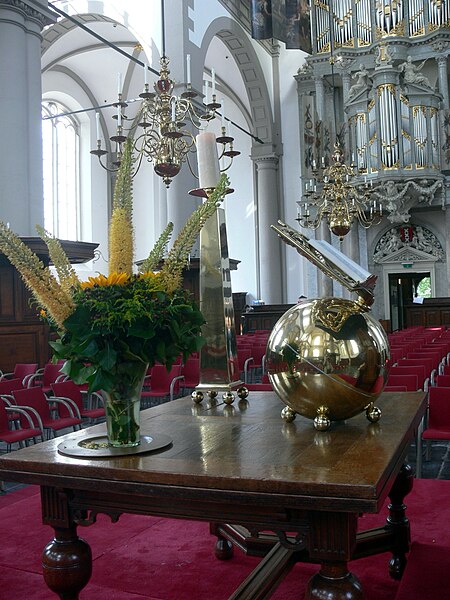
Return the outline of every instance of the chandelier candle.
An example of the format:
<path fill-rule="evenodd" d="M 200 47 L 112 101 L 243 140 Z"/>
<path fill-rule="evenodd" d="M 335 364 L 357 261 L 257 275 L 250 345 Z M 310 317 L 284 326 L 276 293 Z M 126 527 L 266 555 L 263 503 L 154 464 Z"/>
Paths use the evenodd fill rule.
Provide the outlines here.
<path fill-rule="evenodd" d="M 205 189 L 216 187 L 220 177 L 220 173 L 216 140 L 216 135 L 212 132 L 204 132 L 196 136 L 199 178 L 199 187 Z"/>

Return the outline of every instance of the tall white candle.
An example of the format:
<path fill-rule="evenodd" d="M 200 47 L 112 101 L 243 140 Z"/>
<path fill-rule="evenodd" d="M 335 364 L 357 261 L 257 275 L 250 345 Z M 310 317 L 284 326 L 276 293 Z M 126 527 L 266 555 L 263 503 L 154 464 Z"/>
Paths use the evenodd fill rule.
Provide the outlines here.
<path fill-rule="evenodd" d="M 209 103 L 209 83 L 206 79 L 205 84 L 205 104 L 208 105 Z"/>
<path fill-rule="evenodd" d="M 119 71 L 117 78 L 117 83 L 118 89 L 117 91 L 118 95 L 121 94 L 122 90 L 122 75 Z"/>
<path fill-rule="evenodd" d="M 191 84 L 191 58 L 190 54 L 187 54 L 186 59 L 186 80 L 187 84 Z"/>
<path fill-rule="evenodd" d="M 225 126 L 225 122 L 224 105 L 224 100 L 222 97 L 221 102 L 221 127 L 224 128 Z"/>
<path fill-rule="evenodd" d="M 122 127 L 122 119 L 121 108 L 122 107 L 118 106 L 117 111 L 117 118 L 119 128 L 121 125 Z"/>
<path fill-rule="evenodd" d="M 211 79 L 212 95 L 215 95 L 216 91 L 216 85 L 215 74 L 215 70 L 213 67 L 211 70 Z"/>
<path fill-rule="evenodd" d="M 144 65 L 144 86 L 146 86 L 148 82 L 148 65 L 146 62 Z"/>
<path fill-rule="evenodd" d="M 100 140 L 100 113 L 98 112 L 96 112 L 96 139 L 99 140 Z"/>
<path fill-rule="evenodd" d="M 199 182 L 199 188 L 214 188 L 218 183 L 220 176 L 216 137 L 213 132 L 203 132 L 196 136 Z"/>
<path fill-rule="evenodd" d="M 176 118 L 176 109 L 175 102 L 172 102 L 171 109 L 171 118 L 172 122 L 175 122 Z"/>

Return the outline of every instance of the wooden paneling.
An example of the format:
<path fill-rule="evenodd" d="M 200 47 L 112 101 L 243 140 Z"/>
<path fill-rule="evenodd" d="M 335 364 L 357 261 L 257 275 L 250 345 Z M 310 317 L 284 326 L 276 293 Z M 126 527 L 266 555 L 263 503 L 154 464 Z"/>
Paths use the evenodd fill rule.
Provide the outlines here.
<path fill-rule="evenodd" d="M 272 330 L 275 324 L 282 315 L 293 305 L 291 304 L 281 304 L 277 305 L 269 305 L 253 306 L 250 311 L 243 314 L 241 318 L 242 322 L 242 327 L 243 333 L 246 333 L 259 330 Z"/>
<path fill-rule="evenodd" d="M 15 306 L 14 283 L 14 271 L 8 266 L 0 266 L 0 322 L 15 320 Z"/>
<path fill-rule="evenodd" d="M 0 326 L 0 364 L 3 372 L 12 372 L 16 363 L 37 363 L 42 365 L 49 361 L 49 352 L 47 328 L 42 324 L 38 324 L 26 326 Z"/>
<path fill-rule="evenodd" d="M 424 326 L 428 327 L 441 326 L 446 326 L 450 327 L 450 297 L 445 297 L 443 298 L 425 298 L 423 304 L 412 304 L 405 306 L 406 318 L 406 326 Z"/>
<path fill-rule="evenodd" d="M 38 317 L 39 307 L 32 300 L 31 294 L 22 281 L 16 269 L 12 266 L 4 255 L 0 253 L 0 369 L 4 372 L 12 372 L 16 363 L 37 363 L 41 368 L 50 359 L 49 336 L 48 326 Z M 81 242 L 73 242 L 61 241 L 62 245 L 72 263 L 86 262 L 94 257 L 94 251 L 98 244 Z M 46 265 L 49 261 L 47 247 L 39 238 L 21 238 L 38 256 Z"/>

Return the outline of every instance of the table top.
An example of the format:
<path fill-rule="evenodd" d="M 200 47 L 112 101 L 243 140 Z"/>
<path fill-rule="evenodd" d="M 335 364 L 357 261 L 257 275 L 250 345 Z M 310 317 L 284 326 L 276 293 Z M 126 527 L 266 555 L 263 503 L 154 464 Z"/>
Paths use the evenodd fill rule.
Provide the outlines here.
<path fill-rule="evenodd" d="M 172 437 L 172 445 L 160 451 L 123 457 L 89 459 L 64 456 L 57 451 L 58 445 L 65 440 L 79 440 L 106 432 L 103 424 L 10 453 L 0 458 L 0 479 L 81 489 L 95 488 L 113 490 L 120 493 L 150 494 L 169 486 L 187 496 L 207 490 L 210 498 L 221 495 L 249 502 L 264 498 L 300 509 L 345 510 L 375 512 L 379 510 L 404 460 L 415 432 L 426 409 L 424 392 L 381 394 L 376 403 L 382 410 L 381 421 L 370 424 L 363 413 L 344 422 L 334 423 L 328 432 L 315 431 L 311 420 L 298 416 L 293 423 L 284 423 L 279 414 L 284 406 L 272 391 L 249 394 L 248 404 L 235 401 L 235 405 L 208 407 L 206 401 L 195 406 L 189 396 L 141 412 L 141 433 L 147 435 L 162 433 Z"/>

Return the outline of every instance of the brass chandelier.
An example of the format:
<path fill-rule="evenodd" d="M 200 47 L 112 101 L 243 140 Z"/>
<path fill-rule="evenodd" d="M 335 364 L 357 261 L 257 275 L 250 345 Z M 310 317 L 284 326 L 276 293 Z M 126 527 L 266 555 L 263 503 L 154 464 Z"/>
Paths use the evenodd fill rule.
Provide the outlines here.
<path fill-rule="evenodd" d="M 227 170 L 231 165 L 233 158 L 241 153 L 233 149 L 234 138 L 227 131 L 223 103 L 217 102 L 214 70 L 212 71 L 211 92 L 211 100 L 209 96 L 209 83 L 206 81 L 206 93 L 202 103 L 194 102 L 199 95 L 192 87 L 190 80 L 190 56 L 187 57 L 187 80 L 184 91 L 177 97 L 174 93 L 175 81 L 170 77 L 169 60 L 164 54 L 160 60 L 160 70 L 159 77 L 154 83 L 151 92 L 147 79 L 148 66 L 145 66 L 144 91 L 139 95 L 141 103 L 137 114 L 128 128 L 123 125 L 130 120 L 124 113 L 124 109 L 129 105 L 123 100 L 119 76 L 118 101 L 112 105 L 118 110 L 114 118 L 118 120 L 116 134 L 109 139 L 116 144 L 116 158 L 110 166 L 103 164 L 102 158 L 109 153 L 102 148 L 97 115 L 97 147 L 90 153 L 97 156 L 102 167 L 109 171 L 115 171 L 120 167 L 123 144 L 131 133 L 135 139 L 134 149 L 137 156 L 134 174 L 137 173 L 144 159 L 152 163 L 155 173 L 162 178 L 168 188 L 172 180 L 180 171 L 183 163 L 187 163 L 192 174 L 196 176 L 190 162 L 190 154 L 196 152 L 194 132 L 203 130 L 209 122 L 218 116 L 217 110 L 221 108 L 221 135 L 215 139 L 220 146 L 218 153 L 219 160 L 225 156 L 228 160 L 221 170 Z"/>
<path fill-rule="evenodd" d="M 378 224 L 381 220 L 383 215 L 382 206 L 373 195 L 373 182 L 367 183 L 367 176 L 359 185 L 354 181 L 358 173 L 354 164 L 349 165 L 345 164 L 343 148 L 338 140 L 334 146 L 331 165 L 326 167 L 323 157 L 319 169 L 314 159 L 312 166 L 313 177 L 306 182 L 303 196 L 297 203 L 298 207 L 297 220 L 301 227 L 313 229 L 317 229 L 325 219 L 331 232 L 341 240 L 350 230 L 353 223 L 357 221 L 365 228 Z"/>

